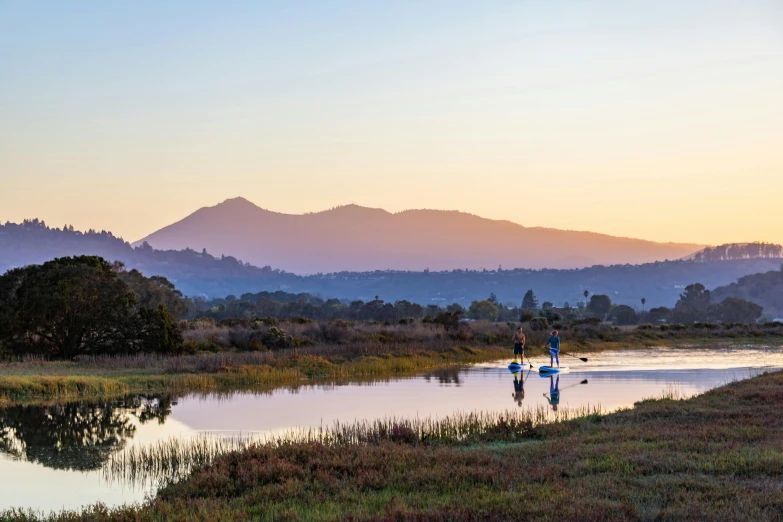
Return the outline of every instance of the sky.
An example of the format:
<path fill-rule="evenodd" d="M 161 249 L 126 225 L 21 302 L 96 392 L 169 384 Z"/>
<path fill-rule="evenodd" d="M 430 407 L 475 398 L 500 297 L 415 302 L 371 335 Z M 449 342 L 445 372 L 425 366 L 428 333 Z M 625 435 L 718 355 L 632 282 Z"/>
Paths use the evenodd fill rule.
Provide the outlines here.
<path fill-rule="evenodd" d="M 527 225 L 591 231 L 655 240 L 712 244 L 761 240 L 783 243 L 783 30 L 783 2 L 775 0 L 408 1 L 141 1 L 133 2 L 0 0 L 0 222 L 39 218 L 54 226 L 106 229 L 132 242 L 203 207 L 240 195 L 267 209 L 290 213 L 317 211 L 350 203 L 396 211 L 414 208 L 453 209 Z"/>

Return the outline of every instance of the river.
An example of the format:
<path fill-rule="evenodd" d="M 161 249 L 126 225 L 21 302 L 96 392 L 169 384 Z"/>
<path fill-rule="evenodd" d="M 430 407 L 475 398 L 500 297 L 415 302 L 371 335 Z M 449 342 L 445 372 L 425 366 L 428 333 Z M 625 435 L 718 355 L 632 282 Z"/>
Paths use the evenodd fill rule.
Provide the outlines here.
<path fill-rule="evenodd" d="M 535 370 L 512 374 L 506 367 L 508 360 L 462 368 L 425 372 L 415 377 L 360 383 L 309 385 L 261 393 L 249 391 L 226 394 L 190 394 L 182 396 L 132 396 L 108 402 L 85 402 L 0 408 L 0 474 L 4 481 L 0 493 L 0 508 L 19 507 L 44 511 L 79 508 L 99 501 L 109 505 L 143 501 L 153 491 L 152 486 L 106 480 L 100 469 L 111 455 L 128 447 L 146 445 L 174 437 L 186 438 L 206 434 L 216 436 L 254 436 L 286 432 L 292 428 L 327 427 L 334 423 L 384 418 L 439 417 L 470 411 L 500 412 L 518 408 L 553 408 L 552 391 L 559 392 L 559 408 L 599 407 L 607 411 L 632 406 L 636 401 L 668 394 L 691 396 L 735 380 L 744 379 L 764 371 L 783 368 L 783 348 L 741 347 L 715 349 L 693 348 L 616 351 L 587 354 L 588 363 L 563 356 L 560 364 L 570 366 L 571 372 L 554 378 L 541 377 Z M 533 364 L 549 362 L 540 359 Z"/>

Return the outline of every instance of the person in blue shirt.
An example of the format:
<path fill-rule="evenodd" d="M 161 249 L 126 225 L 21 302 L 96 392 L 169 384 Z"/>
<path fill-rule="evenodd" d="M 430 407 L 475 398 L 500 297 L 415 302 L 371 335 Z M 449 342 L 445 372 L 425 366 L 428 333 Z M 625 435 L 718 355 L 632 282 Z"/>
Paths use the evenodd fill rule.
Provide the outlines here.
<path fill-rule="evenodd" d="M 556 361 L 557 362 L 557 366 L 559 369 L 559 358 L 560 344 L 559 333 L 557 330 L 553 330 L 544 348 L 549 348 L 550 358 L 550 367 L 552 367 L 553 362 Z"/>

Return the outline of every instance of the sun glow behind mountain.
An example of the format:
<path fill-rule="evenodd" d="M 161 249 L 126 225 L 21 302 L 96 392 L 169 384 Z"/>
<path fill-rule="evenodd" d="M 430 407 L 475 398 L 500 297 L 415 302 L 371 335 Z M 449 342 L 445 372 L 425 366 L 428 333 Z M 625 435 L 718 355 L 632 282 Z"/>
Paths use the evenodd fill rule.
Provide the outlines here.
<path fill-rule="evenodd" d="M 16 221 L 37 216 L 51 224 L 110 230 L 127 238 L 139 238 L 202 206 L 240 194 L 275 212 L 300 213 L 352 202 L 397 212 L 413 208 L 454 209 L 531 226 L 593 231 L 654 240 L 717 244 L 753 240 L 783 242 L 783 214 L 773 211 L 783 190 L 783 104 L 778 102 L 783 88 L 783 5 L 779 2 L 756 0 L 740 2 L 646 0 L 623 3 L 600 0 L 594 2 L 304 3 L 199 3 L 183 10 L 174 3 L 87 2 L 75 7 L 61 2 L 5 3 L 0 7 L 0 48 L 14 51 L 0 54 L 4 81 L 0 96 L 0 219 Z"/>

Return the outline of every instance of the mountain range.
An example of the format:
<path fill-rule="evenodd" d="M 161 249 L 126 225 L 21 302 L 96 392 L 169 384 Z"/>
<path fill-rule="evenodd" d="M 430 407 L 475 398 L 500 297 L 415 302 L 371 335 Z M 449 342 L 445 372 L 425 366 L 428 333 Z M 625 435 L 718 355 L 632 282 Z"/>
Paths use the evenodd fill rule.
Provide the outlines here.
<path fill-rule="evenodd" d="M 369 301 L 378 296 L 387 301 L 406 300 L 423 304 L 447 304 L 455 302 L 465 305 L 494 293 L 502 303 L 518 303 L 527 289 L 532 288 L 541 300 L 560 304 L 567 300 L 573 304 L 584 298 L 583 291 L 609 294 L 614 302 L 639 307 L 641 297 L 645 297 L 647 306 L 673 306 L 685 285 L 699 282 L 710 288 L 727 285 L 746 275 L 778 270 L 783 261 L 778 253 L 783 251 L 779 245 L 763 245 L 756 247 L 726 245 L 712 249 L 710 255 L 701 254 L 700 259 L 678 260 L 631 265 L 597 266 L 580 269 L 533 269 L 421 271 L 394 271 L 340 272 L 305 276 L 286 272 L 267 266 L 261 268 L 242 262 L 231 256 L 213 256 L 205 251 L 185 250 L 157 250 L 145 244 L 135 247 L 106 231 L 77 231 L 71 227 L 51 228 L 39 220 L 28 220 L 23 223 L 0 225 L 0 274 L 11 268 L 44 262 L 56 257 L 79 255 L 99 255 L 111 261 L 118 260 L 148 276 L 161 275 L 171 280 L 187 296 L 220 297 L 265 291 L 306 292 L 318 296 Z M 758 293 L 755 287 L 748 292 L 753 301 Z M 764 306 L 776 303 L 776 299 L 765 299 Z"/>
<path fill-rule="evenodd" d="M 523 226 L 509 221 L 493 220 L 457 211 L 414 210 L 392 213 L 379 209 L 348 205 L 321 212 L 296 215 L 265 210 L 242 198 L 233 198 L 212 207 L 204 207 L 181 220 L 145 237 L 133 244 L 138 247 L 144 243 L 161 250 L 205 249 L 211 253 L 229 255 L 258 266 L 269 265 L 300 274 L 345 271 L 482 269 L 500 266 L 534 268 L 578 268 L 595 265 L 632 264 L 683 258 L 699 250 L 703 245 L 675 243 L 662 243 L 587 232 Z"/>

